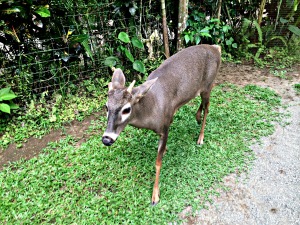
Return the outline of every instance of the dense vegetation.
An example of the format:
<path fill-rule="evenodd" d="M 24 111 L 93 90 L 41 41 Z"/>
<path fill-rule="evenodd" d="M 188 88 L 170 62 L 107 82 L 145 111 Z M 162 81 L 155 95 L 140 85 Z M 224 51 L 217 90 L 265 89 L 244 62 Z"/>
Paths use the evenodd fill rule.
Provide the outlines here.
<path fill-rule="evenodd" d="M 108 77 L 111 73 L 108 67 L 115 66 L 124 68 L 127 76 L 140 80 L 149 72 L 158 66 L 164 58 L 162 41 L 162 28 L 159 1 L 121 1 L 117 0 L 95 1 L 72 0 L 64 1 L 59 0 L 43 1 L 14 1 L 2 0 L 0 14 L 0 89 L 10 87 L 19 98 L 23 105 L 33 99 L 34 95 L 39 96 L 43 93 L 51 94 L 55 92 L 64 95 L 75 93 L 78 85 L 84 80 L 91 80 Z M 299 0 L 273 1 L 253 1 L 215 1 L 189 1 L 187 27 L 181 35 L 185 46 L 203 43 L 218 44 L 222 46 L 224 57 L 228 60 L 254 60 L 256 64 L 263 66 L 269 62 L 275 62 L 272 66 L 281 67 L 290 66 L 298 57 L 292 57 L 299 55 L 300 21 Z M 167 19 L 169 30 L 169 45 L 172 53 L 176 52 L 178 12 L 178 1 L 166 1 Z M 266 3 L 264 17 L 256 15 L 262 3 Z"/>

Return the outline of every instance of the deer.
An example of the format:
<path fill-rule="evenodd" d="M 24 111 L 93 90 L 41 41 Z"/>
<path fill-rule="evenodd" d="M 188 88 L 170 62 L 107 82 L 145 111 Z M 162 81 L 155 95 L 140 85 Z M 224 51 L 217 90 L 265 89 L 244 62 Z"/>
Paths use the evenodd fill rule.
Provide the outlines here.
<path fill-rule="evenodd" d="M 121 69 L 118 68 L 114 70 L 111 82 L 108 85 L 108 100 L 106 104 L 107 116 L 107 126 L 102 138 L 102 143 L 107 146 L 111 146 L 117 139 L 120 134 L 128 124 L 137 128 L 145 128 L 153 131 L 159 136 L 158 151 L 155 166 L 156 171 L 151 203 L 154 207 L 160 200 L 159 179 L 163 156 L 166 152 L 168 135 L 170 126 L 173 121 L 173 116 L 179 108 L 191 100 L 200 95 L 201 97 L 201 103 L 196 113 L 196 120 L 198 124 L 202 124 L 197 144 L 202 146 L 204 137 L 204 130 L 207 116 L 209 112 L 210 98 L 210 94 L 221 63 L 221 47 L 217 45 L 212 45 L 202 44 L 185 48 L 181 50 L 164 61 L 158 68 L 151 72 L 146 81 L 135 88 L 135 79 L 127 88 L 125 85 L 126 78 Z M 201 119 L 203 111 L 203 119 Z"/>

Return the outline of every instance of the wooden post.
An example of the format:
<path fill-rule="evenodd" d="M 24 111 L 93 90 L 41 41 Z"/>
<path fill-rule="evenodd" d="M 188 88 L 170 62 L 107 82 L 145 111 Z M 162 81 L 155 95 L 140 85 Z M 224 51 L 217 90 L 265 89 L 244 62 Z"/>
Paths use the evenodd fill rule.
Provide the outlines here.
<path fill-rule="evenodd" d="M 186 27 L 186 23 L 188 16 L 188 0 L 179 0 L 178 20 L 177 40 L 177 50 L 180 50 L 182 48 L 182 44 L 183 40 L 181 37 L 182 32 L 184 31 Z"/>
<path fill-rule="evenodd" d="M 163 38 L 165 53 L 166 58 L 169 58 L 170 56 L 169 48 L 168 35 L 168 31 L 166 15 L 165 0 L 161 0 L 162 17 L 163 29 Z"/>

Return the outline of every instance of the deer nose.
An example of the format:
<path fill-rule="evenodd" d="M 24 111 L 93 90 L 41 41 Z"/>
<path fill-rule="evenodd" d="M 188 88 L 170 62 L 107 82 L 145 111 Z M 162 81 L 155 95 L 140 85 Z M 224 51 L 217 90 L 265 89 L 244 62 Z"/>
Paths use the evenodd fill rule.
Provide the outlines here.
<path fill-rule="evenodd" d="M 114 141 L 111 137 L 107 136 L 103 136 L 102 139 L 103 144 L 107 146 L 111 146 L 114 142 Z"/>

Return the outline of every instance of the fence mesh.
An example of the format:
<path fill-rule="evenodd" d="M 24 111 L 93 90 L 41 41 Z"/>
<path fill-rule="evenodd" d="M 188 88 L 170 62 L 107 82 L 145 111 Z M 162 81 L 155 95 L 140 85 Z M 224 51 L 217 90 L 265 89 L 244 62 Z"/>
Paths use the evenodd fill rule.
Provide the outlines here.
<path fill-rule="evenodd" d="M 152 3 L 145 3 L 141 6 L 128 7 L 127 11 L 119 7 L 113 5 L 114 1 L 106 3 L 78 5 L 65 7 L 73 10 L 66 12 L 54 12 L 57 14 L 63 13 L 60 18 L 61 22 L 60 29 L 54 33 L 51 32 L 51 17 L 45 22 L 49 27 L 44 27 L 43 21 L 34 21 L 36 26 L 37 34 L 45 31 L 44 39 L 39 38 L 43 35 L 36 35 L 36 37 L 24 37 L 22 42 L 7 41 L 7 37 L 2 31 L 0 34 L 4 41 L 0 41 L 0 60 L 1 64 L 0 73 L 0 88 L 7 86 L 11 87 L 19 97 L 26 99 L 33 95 L 38 95 L 44 92 L 52 93 L 56 91 L 67 92 L 72 89 L 76 89 L 78 84 L 87 79 L 94 79 L 105 76 L 110 76 L 111 72 L 108 66 L 103 65 L 105 58 L 116 54 L 117 47 L 115 43 L 119 32 L 123 31 L 131 35 L 136 35 L 144 41 L 148 39 L 155 29 L 159 30 L 161 26 L 159 11 L 157 11 L 157 6 Z M 152 43 L 156 53 L 161 50 L 162 40 Z M 61 3 L 53 1 L 51 7 L 55 9 L 59 9 Z M 122 10 L 126 11 L 125 15 L 120 12 Z M 65 4 L 71 3 L 66 0 Z"/>
<path fill-rule="evenodd" d="M 124 3 L 117 5 L 118 1 L 107 0 L 103 2 L 96 2 L 85 3 L 80 0 L 76 2 L 71 0 L 64 1 L 52 0 L 49 5 L 55 17 L 56 23 L 52 22 L 53 17 L 43 18 L 31 17 L 32 25 L 17 27 L 22 35 L 17 35 L 16 29 L 11 25 L 9 32 L 0 31 L 0 88 L 10 86 L 21 99 L 25 100 L 34 95 L 39 95 L 44 92 L 52 93 L 58 91 L 65 93 L 76 90 L 79 84 L 86 80 L 96 80 L 101 77 L 110 76 L 111 72 L 108 66 L 104 64 L 106 58 L 118 54 L 116 42 L 118 33 L 122 31 L 127 33 L 131 36 L 136 35 L 142 39 L 147 49 L 143 52 L 136 51 L 134 56 L 138 56 L 141 58 L 156 59 L 163 56 L 162 28 L 160 10 L 160 1 L 145 1 Z M 282 19 L 292 12 L 291 7 L 287 5 L 280 7 L 276 4 L 266 4 L 266 12 L 270 18 L 278 21 L 277 31 L 273 30 L 267 31 L 279 35 L 285 35 L 288 30 L 288 26 L 280 26 L 288 22 Z M 169 44 L 174 46 L 178 1 L 167 4 L 167 12 L 169 29 Z M 230 9 L 222 7 L 222 16 L 228 14 L 235 15 L 237 21 L 241 21 L 244 16 L 248 16 L 246 12 L 239 8 L 239 4 L 231 2 Z M 200 3 L 191 1 L 190 5 L 206 14 L 213 14 L 213 10 Z M 294 18 L 299 20 L 297 16 L 299 10 L 294 12 Z M 284 45 L 281 40 L 275 44 Z M 30 29 L 33 33 L 28 33 L 25 29 Z M 116 55 L 122 60 L 124 56 Z M 212 3 L 208 1 L 207 5 Z"/>

